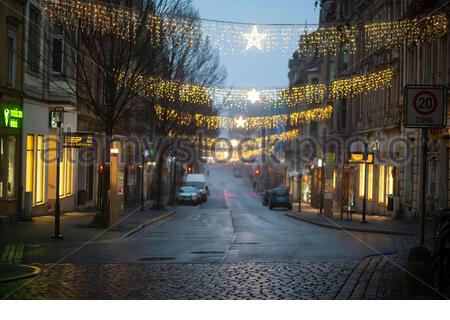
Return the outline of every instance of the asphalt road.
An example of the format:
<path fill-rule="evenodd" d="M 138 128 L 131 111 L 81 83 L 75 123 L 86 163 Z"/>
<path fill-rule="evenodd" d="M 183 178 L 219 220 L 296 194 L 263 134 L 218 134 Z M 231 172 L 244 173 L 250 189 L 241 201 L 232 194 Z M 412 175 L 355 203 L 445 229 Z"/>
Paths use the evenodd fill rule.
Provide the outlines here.
<path fill-rule="evenodd" d="M 26 257 L 44 268 L 42 275 L 32 280 L 0 286 L 0 294 L 8 293 L 8 298 L 87 299 L 324 299 L 332 299 L 338 296 L 348 279 L 353 279 L 364 257 L 395 251 L 395 240 L 393 236 L 362 233 L 349 234 L 344 232 L 313 226 L 286 216 L 282 210 L 271 210 L 261 205 L 260 197 L 252 191 L 248 179 L 234 177 L 231 168 L 224 166 L 211 166 L 208 181 L 211 195 L 207 203 L 197 206 L 182 206 L 179 213 L 144 230 L 127 240 L 87 244 L 60 262 L 59 257 L 75 248 L 62 248 L 60 253 Z M 376 270 L 376 265 L 372 263 L 366 270 L 368 282 Z M 391 285 L 390 272 L 381 271 L 388 281 L 379 281 L 387 284 L 385 288 Z M 379 298 L 391 298 L 390 294 L 383 293 Z"/>
<path fill-rule="evenodd" d="M 198 206 L 181 206 L 178 214 L 146 229 L 128 240 L 89 244 L 63 261 L 67 263 L 99 263 L 103 264 L 120 263 L 239 263 L 272 262 L 287 263 L 309 261 L 359 261 L 366 256 L 394 252 L 394 240 L 392 236 L 363 233 L 348 234 L 344 232 L 317 227 L 288 217 L 283 210 L 271 210 L 261 205 L 260 197 L 251 190 L 250 183 L 244 178 L 235 178 L 229 166 L 214 166 L 209 169 L 208 183 L 211 193 L 208 202 Z M 43 260 L 38 262 L 56 262 Z"/>

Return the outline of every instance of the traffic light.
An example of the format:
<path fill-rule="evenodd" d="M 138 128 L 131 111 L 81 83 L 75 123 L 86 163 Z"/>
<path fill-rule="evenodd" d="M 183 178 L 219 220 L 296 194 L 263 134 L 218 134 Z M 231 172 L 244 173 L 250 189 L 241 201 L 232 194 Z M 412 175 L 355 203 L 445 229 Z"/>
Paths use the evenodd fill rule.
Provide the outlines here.
<path fill-rule="evenodd" d="M 105 169 L 105 168 L 104 164 L 100 164 L 98 170 L 99 173 L 102 174 L 104 173 Z"/>
<path fill-rule="evenodd" d="M 261 173 L 261 171 L 258 167 L 255 171 L 255 173 L 258 177 Z"/>
<path fill-rule="evenodd" d="M 192 166 L 188 166 L 187 171 L 188 174 L 192 174 L 193 170 Z"/>

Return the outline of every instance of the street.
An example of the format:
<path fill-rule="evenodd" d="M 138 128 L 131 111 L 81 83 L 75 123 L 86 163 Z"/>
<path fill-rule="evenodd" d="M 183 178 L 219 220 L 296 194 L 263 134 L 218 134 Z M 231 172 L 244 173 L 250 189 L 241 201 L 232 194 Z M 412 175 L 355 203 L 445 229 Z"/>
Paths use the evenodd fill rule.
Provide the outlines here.
<path fill-rule="evenodd" d="M 398 251 L 395 236 L 367 233 L 350 233 L 318 227 L 288 217 L 283 210 L 271 210 L 262 206 L 260 196 L 252 191 L 250 183 L 246 178 L 234 178 L 231 167 L 218 165 L 209 167 L 210 175 L 207 182 L 211 191 L 208 202 L 198 206 L 179 206 L 177 214 L 145 229 L 128 239 L 96 242 L 86 244 L 62 243 L 33 246 L 26 249 L 24 260 L 27 264 L 37 263 L 44 270 L 36 278 L 0 285 L 1 294 L 7 298 L 46 299 L 335 299 L 364 258 L 381 254 L 389 255 Z M 396 298 L 396 296 L 381 296 L 377 298 Z M 382 280 L 377 285 L 384 285 Z"/>

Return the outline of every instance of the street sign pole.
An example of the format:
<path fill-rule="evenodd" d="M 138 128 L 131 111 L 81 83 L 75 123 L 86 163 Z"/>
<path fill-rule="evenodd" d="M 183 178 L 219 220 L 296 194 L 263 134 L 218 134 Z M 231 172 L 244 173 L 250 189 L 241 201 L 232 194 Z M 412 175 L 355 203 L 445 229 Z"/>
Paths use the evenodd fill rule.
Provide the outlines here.
<path fill-rule="evenodd" d="M 420 198 L 421 202 L 421 221 L 420 244 L 423 246 L 425 243 L 425 235 L 426 215 L 427 203 L 426 205 L 427 174 L 427 159 L 428 155 L 427 151 L 428 147 L 428 128 L 422 128 L 422 144 L 421 149 L 422 147 L 421 174 L 421 194 Z"/>
<path fill-rule="evenodd" d="M 444 86 L 406 86 L 405 91 L 405 128 L 416 128 L 421 129 L 421 149 L 421 164 L 420 168 L 421 172 L 420 195 L 420 211 L 421 217 L 420 242 L 422 246 L 425 244 L 425 232 L 427 204 L 427 174 L 428 142 L 429 139 L 428 134 L 428 129 L 442 129 L 447 127 L 447 117 L 448 89 Z"/>

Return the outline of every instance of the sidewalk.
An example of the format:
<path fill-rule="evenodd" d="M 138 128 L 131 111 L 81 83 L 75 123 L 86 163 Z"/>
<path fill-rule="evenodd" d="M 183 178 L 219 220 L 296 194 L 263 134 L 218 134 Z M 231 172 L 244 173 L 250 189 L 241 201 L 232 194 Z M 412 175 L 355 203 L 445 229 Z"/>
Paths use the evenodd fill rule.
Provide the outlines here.
<path fill-rule="evenodd" d="M 167 207 L 166 210 L 157 211 L 149 209 L 151 205 L 147 205 L 144 211 L 140 211 L 140 206 L 125 210 L 124 214 L 119 217 L 120 223 L 120 229 L 116 231 L 93 228 L 89 226 L 95 216 L 95 212 L 80 212 L 68 213 L 61 216 L 61 233 L 65 236 L 63 240 L 56 241 L 51 239 L 54 228 L 54 216 L 51 215 L 33 218 L 32 222 L 19 222 L 7 224 L 0 224 L 0 251 L 1 255 L 0 264 L 0 283 L 6 281 L 17 278 L 22 278 L 35 275 L 39 272 L 32 266 L 24 266 L 22 263 L 24 252 L 24 247 L 30 247 L 38 245 L 55 244 L 60 244 L 63 246 L 91 241 L 97 242 L 102 241 L 120 240 L 133 235 L 148 226 L 168 218 L 176 213 L 176 207 Z"/>
<path fill-rule="evenodd" d="M 366 224 L 361 224 L 362 216 L 359 214 L 352 214 L 352 221 L 347 221 L 347 215 L 345 214 L 342 220 L 340 213 L 336 212 L 333 213 L 333 217 L 326 217 L 319 214 L 319 209 L 314 209 L 302 203 L 302 212 L 298 213 L 298 204 L 294 204 L 293 210 L 286 213 L 287 216 L 312 224 L 319 226 L 338 230 L 342 230 L 358 232 L 363 232 L 394 235 L 403 235 L 418 236 L 420 232 L 420 221 L 400 220 L 394 220 L 388 217 L 374 216 L 367 216 L 366 219 L 368 223 Z M 426 225 L 426 231 L 427 235 L 431 235 L 432 229 L 431 221 Z"/>
<path fill-rule="evenodd" d="M 95 241 L 115 240 L 122 238 L 140 226 L 156 219 L 163 218 L 175 210 L 175 207 L 168 207 L 164 210 L 160 211 L 150 210 L 150 206 L 146 205 L 145 211 L 140 211 L 140 207 L 136 207 L 128 209 L 119 217 L 120 225 L 120 229 L 116 231 L 95 228 L 89 227 L 95 215 L 95 212 L 82 212 L 66 213 L 61 216 L 61 232 L 64 238 L 61 242 L 82 242 L 91 240 L 95 238 Z M 54 232 L 54 215 L 47 215 L 49 216 L 36 217 L 30 222 L 19 222 L 8 224 L 0 224 L 0 249 L 11 243 L 15 245 L 22 244 L 36 244 L 55 243 L 51 238 Z"/>

